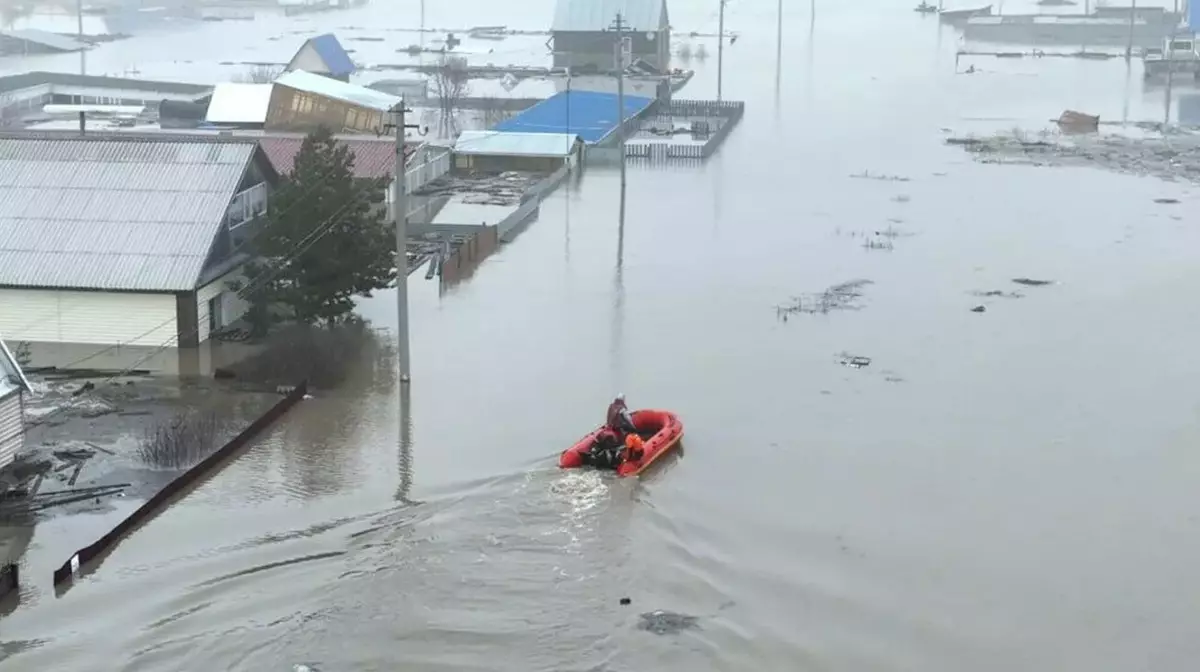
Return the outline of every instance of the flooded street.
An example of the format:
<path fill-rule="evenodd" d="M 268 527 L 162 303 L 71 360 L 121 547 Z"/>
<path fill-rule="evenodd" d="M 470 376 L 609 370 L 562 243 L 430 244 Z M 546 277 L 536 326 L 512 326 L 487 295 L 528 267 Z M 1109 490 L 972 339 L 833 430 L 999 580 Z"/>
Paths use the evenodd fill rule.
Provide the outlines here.
<path fill-rule="evenodd" d="M 952 135 L 1043 128 L 1064 109 L 1081 109 L 1109 120 L 1162 120 L 1164 97 L 1125 77 L 1125 62 L 977 61 L 980 73 L 954 75 L 955 32 L 896 3 L 822 3 L 811 25 L 808 2 L 786 6 L 782 76 L 776 80 L 775 2 L 732 1 L 725 23 L 742 36 L 725 52 L 724 96 L 748 102 L 745 119 L 705 165 L 630 163 L 622 245 L 617 171 L 594 167 L 547 198 L 537 221 L 464 283 L 443 293 L 414 273 L 411 282 L 413 383 L 402 400 L 389 361 L 361 374 L 359 385 L 305 402 L 236 463 L 124 542 L 95 573 L 56 598 L 50 572 L 95 535 L 73 517 L 39 524 L 26 557 L 27 603 L 0 623 L 0 649 L 12 670 L 286 670 L 301 662 L 320 670 L 835 670 L 840 671 L 1181 670 L 1198 655 L 1199 476 L 1198 308 L 1189 291 L 1200 283 L 1196 186 L 1092 168 L 988 165 L 944 141 Z M 595 426 L 617 391 L 633 406 L 676 410 L 686 426 L 685 452 L 639 481 L 556 469 L 556 454 Z M 780 315 L 779 307 L 852 280 L 863 279 L 857 309 Z M 500 6 L 445 2 L 429 24 L 512 22 Z M 397 12 L 379 5 L 310 19 L 313 24 L 360 25 Z M 640 628 L 639 614 L 660 609 L 698 617 L 677 632 Z M 715 43 L 709 58 L 680 97 L 715 98 Z M 385 292 L 362 303 L 362 313 L 383 328 L 395 323 L 395 296 Z M 713 11 L 671 6 L 677 28 L 715 32 Z M 549 24 L 551 2 L 530 16 Z M 855 179 L 862 172 L 908 179 Z"/>

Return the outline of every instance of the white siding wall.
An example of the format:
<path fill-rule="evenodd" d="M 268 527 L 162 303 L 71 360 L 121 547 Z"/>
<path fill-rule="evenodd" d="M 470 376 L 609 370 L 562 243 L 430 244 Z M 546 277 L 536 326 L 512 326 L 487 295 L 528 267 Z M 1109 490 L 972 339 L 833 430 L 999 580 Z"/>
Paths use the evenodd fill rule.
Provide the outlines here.
<path fill-rule="evenodd" d="M 176 336 L 176 300 L 173 294 L 147 294 L 18 289 L 0 289 L 0 334 L 10 341 L 24 341 L 112 345 L 117 344 L 158 346 Z"/>
<path fill-rule="evenodd" d="M 12 462 L 14 457 L 21 449 L 24 440 L 22 409 L 21 403 L 22 399 L 22 393 L 18 392 L 0 400 L 0 469 Z"/>
<path fill-rule="evenodd" d="M 245 314 L 249 308 L 249 303 L 239 297 L 229 286 L 232 282 L 246 282 L 239 269 L 197 290 L 197 313 L 199 325 L 199 342 L 203 342 L 209 338 L 209 301 L 215 297 L 220 297 L 221 309 L 221 321 L 218 326 L 225 326 L 233 322 Z"/>

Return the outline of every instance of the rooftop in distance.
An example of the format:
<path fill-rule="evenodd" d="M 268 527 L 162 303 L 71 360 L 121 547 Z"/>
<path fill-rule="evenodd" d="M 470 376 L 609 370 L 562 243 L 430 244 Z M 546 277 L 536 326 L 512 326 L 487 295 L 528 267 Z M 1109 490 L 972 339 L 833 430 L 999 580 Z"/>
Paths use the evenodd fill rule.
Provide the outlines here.
<path fill-rule="evenodd" d="M 570 155 L 579 139 L 576 134 L 490 131 L 462 131 L 458 137 L 453 150 L 460 155 L 484 155 L 546 157 L 558 158 Z"/>
<path fill-rule="evenodd" d="M 570 90 L 559 93 L 495 126 L 493 130 L 509 132 L 567 134 L 578 135 L 585 143 L 596 144 L 607 138 L 619 126 L 618 96 L 614 94 L 589 91 Z M 652 98 L 624 96 L 624 119 L 628 121 L 642 112 L 654 102 Z"/>

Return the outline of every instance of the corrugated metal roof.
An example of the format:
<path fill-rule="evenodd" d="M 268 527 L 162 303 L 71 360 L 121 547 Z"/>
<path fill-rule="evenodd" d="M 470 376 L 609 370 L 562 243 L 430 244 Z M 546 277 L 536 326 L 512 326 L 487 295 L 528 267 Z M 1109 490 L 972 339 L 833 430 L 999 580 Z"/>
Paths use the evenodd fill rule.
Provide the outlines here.
<path fill-rule="evenodd" d="M 276 84 L 286 86 L 293 89 L 349 103 L 355 105 L 384 112 L 388 112 L 401 102 L 401 98 L 369 88 L 343 82 L 319 75 L 299 70 L 286 73 L 276 80 Z"/>
<path fill-rule="evenodd" d="M 0 36 L 40 44 L 64 52 L 73 52 L 87 49 L 90 45 L 70 38 L 41 30 L 31 29 L 24 30 L 0 30 Z"/>
<path fill-rule="evenodd" d="M 240 124 L 265 123 L 273 87 L 272 83 L 217 83 L 206 113 L 206 123 L 235 123 Z"/>
<path fill-rule="evenodd" d="M 37 71 L 0 77 L 0 91 L 13 91 L 41 85 L 48 85 L 90 87 L 160 92 L 177 94 L 201 96 L 212 90 L 212 86 L 171 82 L 132 79 L 113 77 L 53 72 Z"/>
<path fill-rule="evenodd" d="M 571 154 L 574 144 L 579 139 L 576 134 L 488 131 L 463 131 L 457 139 L 454 148 L 455 153 L 465 155 L 488 155 L 542 157 L 565 157 Z"/>
<path fill-rule="evenodd" d="M 22 389 L 29 391 L 30 385 L 15 357 L 4 341 L 0 338 L 0 400 L 14 391 Z"/>
<path fill-rule="evenodd" d="M 340 76 L 352 74 L 356 68 L 351 58 L 333 34 L 324 34 L 309 39 L 306 43 L 311 44 L 329 69 L 331 74 Z"/>
<path fill-rule="evenodd" d="M 0 286 L 15 286 L 147 291 L 185 291 L 194 289 L 212 243 L 247 166 L 255 152 L 255 142 L 197 142 L 149 139 L 11 138 L 0 138 Z"/>
<path fill-rule="evenodd" d="M 341 137 L 335 136 L 338 142 L 348 145 L 355 156 L 354 167 L 354 176 L 358 178 L 379 178 L 392 176 L 395 160 L 395 147 L 394 140 Z M 295 157 L 303 144 L 304 137 L 262 137 L 259 142 L 271 164 L 280 175 L 289 175 L 293 169 Z M 412 145 L 405 145 L 406 160 L 416 150 Z"/>
<path fill-rule="evenodd" d="M 618 98 L 616 94 L 588 91 L 571 90 L 557 94 L 531 107 L 495 126 L 494 131 L 561 134 L 566 133 L 578 135 L 585 143 L 594 144 L 603 140 L 617 128 L 619 116 L 617 110 Z M 624 96 L 625 119 L 635 117 L 653 102 L 651 98 Z"/>
<path fill-rule="evenodd" d="M 556 7 L 552 30 L 562 32 L 596 32 L 609 30 L 618 12 L 622 14 L 629 30 L 641 32 L 657 32 L 666 13 L 666 0 L 558 0 Z"/>

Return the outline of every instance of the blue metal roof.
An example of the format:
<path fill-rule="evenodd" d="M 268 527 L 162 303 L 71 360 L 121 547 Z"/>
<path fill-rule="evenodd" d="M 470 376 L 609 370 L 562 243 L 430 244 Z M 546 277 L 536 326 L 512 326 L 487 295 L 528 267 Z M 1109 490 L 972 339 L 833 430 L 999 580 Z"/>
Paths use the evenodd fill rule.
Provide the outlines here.
<path fill-rule="evenodd" d="M 543 133 L 566 133 L 578 135 L 586 144 L 596 144 L 611 134 L 618 126 L 617 113 L 618 95 L 609 93 L 573 90 L 561 92 L 533 106 L 495 126 L 492 130 L 510 132 Z M 627 120 L 637 115 L 651 105 L 654 99 L 627 95 L 624 99 L 624 115 Z"/>
<path fill-rule="evenodd" d="M 309 41 L 330 70 L 330 74 L 337 76 L 353 74 L 356 69 L 353 61 L 337 39 L 333 34 L 324 34 L 311 38 Z"/>

